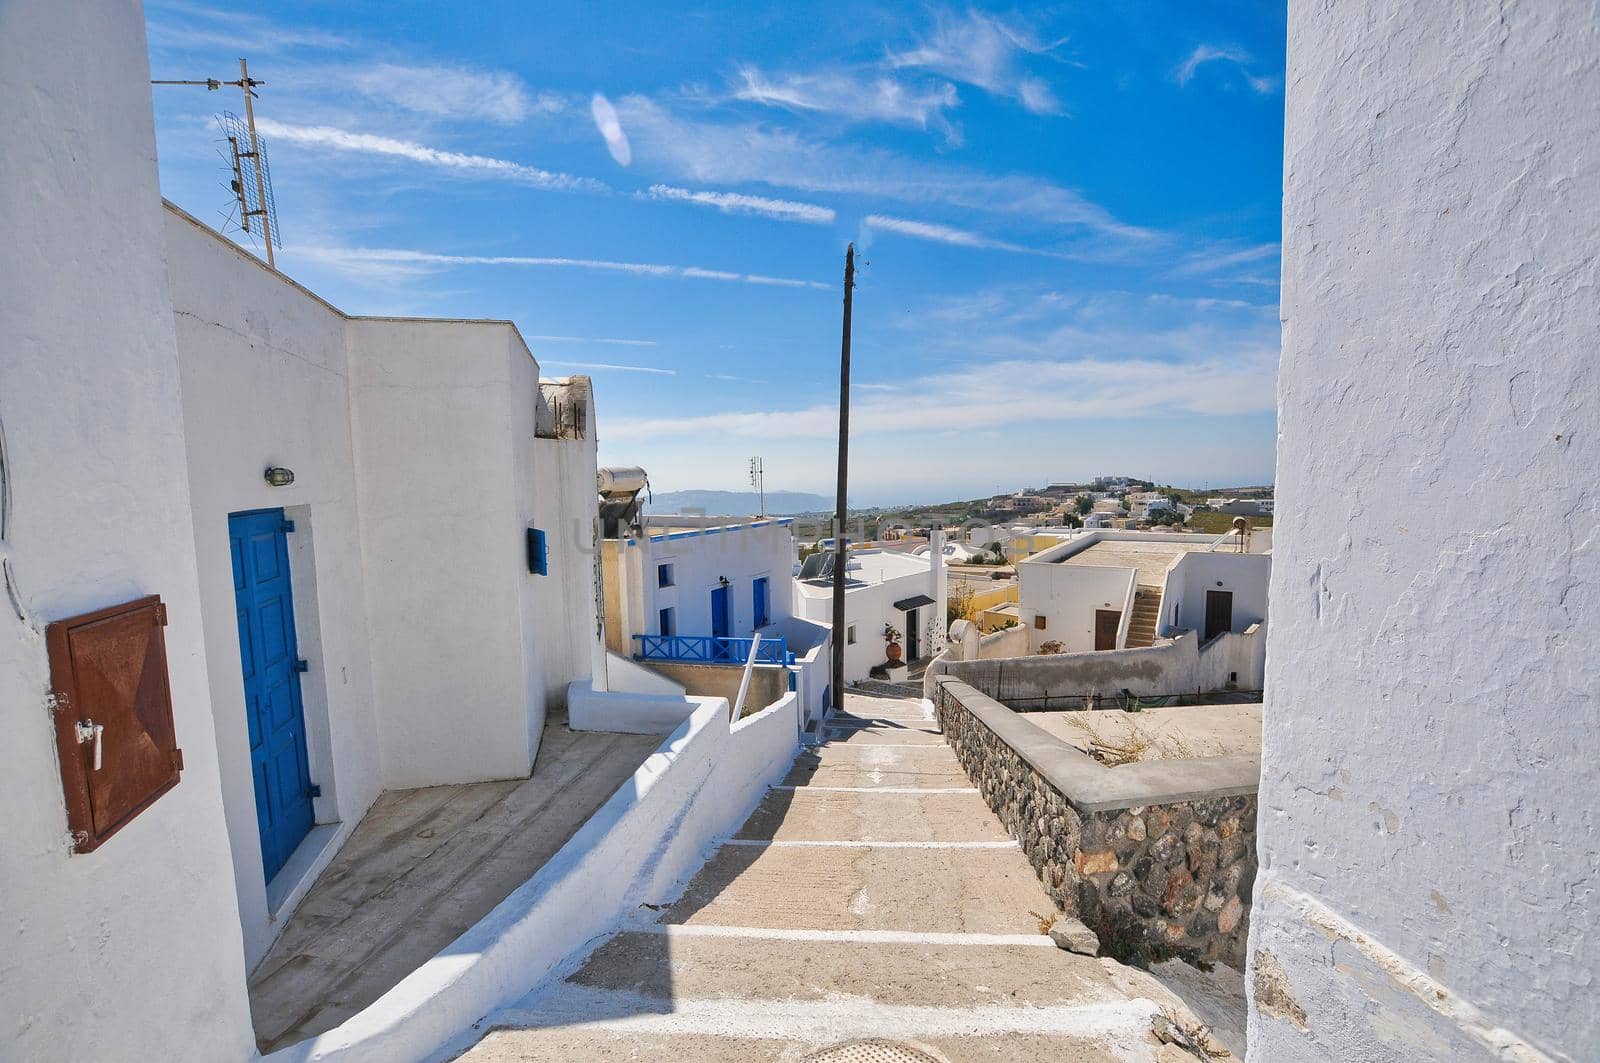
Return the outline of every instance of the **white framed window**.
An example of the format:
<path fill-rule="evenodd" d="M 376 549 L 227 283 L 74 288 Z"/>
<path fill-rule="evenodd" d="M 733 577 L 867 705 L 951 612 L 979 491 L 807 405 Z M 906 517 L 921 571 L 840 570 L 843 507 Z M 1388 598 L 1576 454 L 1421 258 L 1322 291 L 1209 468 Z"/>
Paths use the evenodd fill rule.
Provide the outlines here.
<path fill-rule="evenodd" d="M 657 567 L 657 588 L 675 587 L 675 569 L 673 563 L 659 563 Z"/>
<path fill-rule="evenodd" d="M 846 633 L 846 641 L 847 645 L 852 645 L 856 643 L 856 629 L 855 625 L 848 625 Z"/>

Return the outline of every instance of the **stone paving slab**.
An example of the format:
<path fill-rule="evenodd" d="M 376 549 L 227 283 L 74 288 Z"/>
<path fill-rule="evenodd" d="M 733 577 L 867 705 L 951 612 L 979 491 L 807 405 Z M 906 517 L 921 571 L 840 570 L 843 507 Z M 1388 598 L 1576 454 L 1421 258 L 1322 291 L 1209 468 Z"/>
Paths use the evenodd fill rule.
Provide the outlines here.
<path fill-rule="evenodd" d="M 793 790 L 771 790 L 735 837 L 740 839 L 825 840 L 845 838 L 867 841 L 1006 841 L 1011 837 L 987 807 L 971 793 L 846 793 L 800 787 Z"/>
<path fill-rule="evenodd" d="M 983 933 L 1026 933 L 1038 930 L 1038 913 L 1049 916 L 1055 910 L 1019 849 L 865 848 L 771 848 L 728 845 L 718 850 L 690 884 L 682 899 L 667 910 L 661 922 L 763 927 L 812 927 L 822 929 L 872 929 Z"/>
<path fill-rule="evenodd" d="M 759 939 L 752 937 L 701 937 L 625 930 L 599 949 L 569 981 L 592 988 L 623 991 L 660 998 L 821 1000 L 832 996 L 855 996 L 893 1005 L 932 1005 L 962 1007 L 988 1005 L 1033 1006 L 1126 999 L 1125 986 L 1101 960 L 1064 951 L 1051 944 L 1033 947 L 993 944 L 972 945 Z"/>
<path fill-rule="evenodd" d="M 461 1059 L 475 1063 L 613 1063 L 802 1063 L 806 1056 L 827 1046 L 816 1042 L 729 1037 L 713 1034 L 666 1034 L 579 1028 L 575 1029 L 509 1029 L 493 1031 Z M 1176 1061 L 1184 1057 L 1161 1056 L 1156 1045 L 1145 1046 L 1137 1053 L 1093 1039 L 1067 1036 L 992 1034 L 924 1039 L 916 1043 L 934 1050 L 953 1063 L 1013 1063 L 1020 1060 L 1054 1063 L 1136 1063 L 1141 1060 Z"/>

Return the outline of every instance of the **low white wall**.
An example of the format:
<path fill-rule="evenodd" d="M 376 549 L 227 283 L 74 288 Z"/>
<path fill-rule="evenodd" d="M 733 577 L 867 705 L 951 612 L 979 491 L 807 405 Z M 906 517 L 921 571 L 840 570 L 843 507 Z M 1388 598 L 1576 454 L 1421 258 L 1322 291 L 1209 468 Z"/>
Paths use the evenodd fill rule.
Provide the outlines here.
<path fill-rule="evenodd" d="M 630 658 L 607 652 L 607 662 L 608 690 L 615 693 L 672 696 L 682 696 L 687 693 L 686 688 L 680 683 Z"/>
<path fill-rule="evenodd" d="M 1033 710 L 1093 694 L 1112 698 L 1125 690 L 1142 697 L 1189 694 L 1229 689 L 1260 690 L 1266 637 L 1265 625 L 1254 625 L 1244 633 L 1223 634 L 1202 648 L 1196 632 L 1184 632 L 1172 639 L 1160 639 L 1151 647 L 964 661 L 942 658 L 929 671 L 956 677 L 995 699 Z M 932 680 L 925 680 L 925 690 L 932 692 Z"/>
<path fill-rule="evenodd" d="M 790 616 L 776 626 L 777 633 L 785 637 L 789 650 L 795 657 L 796 684 L 795 689 L 800 702 L 803 725 L 808 726 L 822 719 L 828 708 L 829 685 L 831 681 L 831 628 L 826 624 L 796 616 Z M 785 594 L 789 593 L 786 580 Z"/>
<path fill-rule="evenodd" d="M 784 775 L 797 749 L 798 703 L 792 694 L 760 713 L 729 726 L 727 703 L 717 698 L 700 705 L 618 791 L 538 873 L 465 934 L 366 1009 L 328 1033 L 268 1055 L 274 1063 L 388 1061 L 452 1055 L 482 1034 L 473 1024 L 526 993 L 534 984 L 589 948 L 645 902 L 660 904 L 675 898 L 718 840 L 740 826 L 768 787 Z"/>
<path fill-rule="evenodd" d="M 727 699 L 674 693 L 629 693 L 595 690 L 588 681 L 579 680 L 572 683 L 566 693 L 569 728 L 576 730 L 640 734 L 670 734 L 704 704 L 719 702 L 727 707 Z"/>

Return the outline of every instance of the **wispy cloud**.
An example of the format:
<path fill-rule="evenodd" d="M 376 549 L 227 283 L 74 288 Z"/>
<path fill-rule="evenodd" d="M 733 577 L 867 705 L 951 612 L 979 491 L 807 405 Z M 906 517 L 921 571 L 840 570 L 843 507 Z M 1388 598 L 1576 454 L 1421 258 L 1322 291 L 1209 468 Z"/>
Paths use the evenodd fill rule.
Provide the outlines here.
<path fill-rule="evenodd" d="M 995 213 L 1021 216 L 1038 225 L 1080 226 L 1096 236 L 1143 242 L 1156 234 L 1124 222 L 1075 191 L 1042 179 L 1020 175 L 994 175 L 936 163 L 923 163 L 882 149 L 835 146 L 757 124 L 725 124 L 688 119 L 643 96 L 629 96 L 618 102 L 640 156 L 689 180 L 711 184 L 760 183 L 804 192 L 869 196 L 914 203 L 938 203 Z"/>
<path fill-rule="evenodd" d="M 257 118 L 257 124 L 262 134 L 275 140 L 336 151 L 403 159 L 463 176 L 502 180 L 548 190 L 603 192 L 609 190 L 606 185 L 594 179 L 545 170 L 507 160 L 487 156 L 446 151 L 409 141 L 326 126 L 307 126 L 284 123 L 268 118 Z"/>
<path fill-rule="evenodd" d="M 1250 72 L 1251 56 L 1244 49 L 1234 46 L 1219 46 L 1200 44 L 1175 70 L 1173 76 L 1179 85 L 1187 85 L 1194 77 L 1199 68 L 1204 64 L 1218 62 L 1233 66 L 1251 89 L 1258 94 L 1266 94 L 1278 89 L 1278 78 L 1254 74 Z"/>
<path fill-rule="evenodd" d="M 685 202 L 714 208 L 726 213 L 760 215 L 780 220 L 816 224 L 832 224 L 837 215 L 834 209 L 807 203 L 736 193 L 693 190 L 661 184 L 650 186 L 647 195 L 652 199 Z"/>
<path fill-rule="evenodd" d="M 233 55 L 259 55 L 304 50 L 339 50 L 351 48 L 355 42 L 343 35 L 281 24 L 241 11 L 219 9 L 177 0 L 159 0 L 146 5 L 149 41 L 153 47 L 169 49 L 215 49 Z M 194 76 L 189 74 L 166 75 L 158 73 L 154 76 Z"/>
<path fill-rule="evenodd" d="M 1207 276 L 1244 266 L 1251 266 L 1277 260 L 1281 246 L 1275 242 L 1240 247 L 1230 245 L 1204 248 L 1188 253 L 1171 272 L 1176 276 Z"/>
<path fill-rule="evenodd" d="M 732 93 L 734 99 L 797 111 L 825 113 L 858 122 L 875 121 L 941 131 L 951 143 L 959 143 L 960 135 L 943 113 L 960 102 L 955 87 L 947 83 L 916 86 L 888 76 L 865 73 L 841 68 L 814 72 L 767 75 L 755 65 L 740 66 Z"/>
<path fill-rule="evenodd" d="M 1173 412 L 1230 415 L 1271 411 L 1275 405 L 1274 377 L 1276 349 L 1258 349 L 1238 356 L 1178 364 L 1150 359 L 1008 360 L 961 367 L 958 371 L 909 380 L 901 392 L 867 397 L 852 406 L 852 430 L 862 435 L 925 431 L 928 424 L 969 431 L 1031 423 L 1107 417 L 1154 416 Z M 759 438 L 830 439 L 837 431 L 837 408 L 830 404 L 682 417 L 639 418 L 617 423 L 607 430 L 611 439 L 700 434 Z"/>
<path fill-rule="evenodd" d="M 1028 111 L 1040 114 L 1058 114 L 1062 108 L 1048 82 L 1023 70 L 1023 56 L 1046 56 L 1066 41 L 1043 42 L 1025 29 L 971 9 L 964 17 L 945 14 L 938 17 L 933 31 L 916 47 L 890 56 L 891 66 L 928 69 L 993 94 L 1018 100 Z"/>
<path fill-rule="evenodd" d="M 1066 257 L 1052 250 L 1033 248 L 936 223 L 874 214 L 866 217 L 863 222 L 866 227 L 895 233 L 913 238 L 963 247 L 998 250 L 1051 257 Z"/>
<path fill-rule="evenodd" d="M 559 366 L 607 371 L 614 371 L 673 376 L 678 374 L 676 370 L 644 366 L 580 361 L 558 360 L 541 360 L 541 367 Z"/>
<path fill-rule="evenodd" d="M 601 337 L 584 337 L 553 335 L 528 335 L 527 339 L 536 341 L 560 343 L 585 343 L 637 347 L 654 347 L 658 345 L 656 340 Z"/>
<path fill-rule="evenodd" d="M 379 63 L 342 70 L 343 79 L 365 97 L 395 104 L 406 110 L 439 118 L 485 121 L 507 125 L 521 122 L 536 111 L 551 111 L 563 106 L 559 98 L 549 94 L 533 96 L 519 77 L 508 72 L 482 71 L 460 67 Z"/>
<path fill-rule="evenodd" d="M 631 147 L 627 136 L 622 127 L 615 109 L 609 100 L 603 95 L 596 93 L 591 100 L 591 114 L 593 121 L 614 161 L 619 165 L 625 167 L 630 166 L 632 159 Z"/>
<path fill-rule="evenodd" d="M 451 255 L 407 249 L 366 248 L 337 248 L 302 246 L 288 249 L 297 255 L 355 275 L 372 274 L 384 277 L 398 268 L 419 273 L 459 267 L 484 266 L 563 268 L 671 279 L 707 279 L 773 286 L 830 290 L 832 286 L 814 281 L 673 265 L 568 257 Z"/>

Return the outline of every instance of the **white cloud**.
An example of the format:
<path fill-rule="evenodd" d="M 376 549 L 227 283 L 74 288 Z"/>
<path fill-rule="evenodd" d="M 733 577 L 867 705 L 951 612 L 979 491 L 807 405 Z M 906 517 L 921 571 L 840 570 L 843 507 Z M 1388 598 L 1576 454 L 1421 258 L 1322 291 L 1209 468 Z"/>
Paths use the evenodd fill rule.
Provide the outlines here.
<path fill-rule="evenodd" d="M 146 5 L 148 39 L 152 47 L 174 50 L 211 49 L 225 52 L 230 55 L 257 55 L 306 50 L 343 50 L 353 46 L 354 42 L 346 36 L 274 23 L 255 15 L 238 11 L 213 8 L 180 0 L 156 0 Z M 189 77 L 188 73 L 158 76 Z"/>
<path fill-rule="evenodd" d="M 548 171 L 514 162 L 486 156 L 445 151 L 409 141 L 326 126 L 305 126 L 288 124 L 265 118 L 257 118 L 257 125 L 262 134 L 277 140 L 338 151 L 399 158 L 445 170 L 460 175 L 504 180 L 547 190 L 578 191 L 607 191 L 607 186 L 593 179 Z"/>
<path fill-rule="evenodd" d="M 1228 245 L 1204 248 L 1187 254 L 1171 272 L 1177 276 L 1210 276 L 1236 267 L 1252 265 L 1278 259 L 1281 246 L 1275 242 L 1240 247 Z"/>
<path fill-rule="evenodd" d="M 740 66 L 732 94 L 735 99 L 792 110 L 825 113 L 860 122 L 873 121 L 940 130 L 952 144 L 960 141 L 959 134 L 945 117 L 944 111 L 959 104 L 956 88 L 948 83 L 926 86 L 912 86 L 887 76 L 865 76 L 843 69 L 769 76 L 753 65 Z"/>
<path fill-rule="evenodd" d="M 450 66 L 412 66 L 390 63 L 381 63 L 344 71 L 344 77 L 357 91 L 370 98 L 391 102 L 409 111 L 448 119 L 489 121 L 500 124 L 514 124 L 522 121 L 535 109 L 548 109 L 552 98 L 542 96 L 536 104 L 518 76 L 505 72 L 485 72 Z"/>
<path fill-rule="evenodd" d="M 1196 362 L 1178 363 L 1148 359 L 1009 360 L 982 364 L 906 382 L 901 391 L 891 395 L 869 395 L 852 405 L 852 434 L 923 433 L 929 424 L 964 431 L 1107 417 L 1126 418 L 1174 413 L 1233 415 L 1271 411 L 1275 406 L 1276 349 L 1258 348 Z M 827 404 L 682 417 L 641 418 L 613 423 L 606 432 L 610 439 L 695 435 L 827 440 L 837 435 L 837 407 Z"/>
<path fill-rule="evenodd" d="M 737 193 L 698 191 L 661 184 L 650 186 L 647 195 L 660 200 L 684 202 L 711 207 L 727 213 L 760 215 L 780 220 L 817 224 L 832 224 L 837 216 L 833 209 L 812 204 Z"/>
<path fill-rule="evenodd" d="M 657 341 L 653 340 L 601 337 L 584 337 L 553 335 L 528 335 L 526 339 L 545 342 L 569 343 L 594 343 L 598 344 L 643 347 L 654 347 L 658 345 Z"/>
<path fill-rule="evenodd" d="M 562 360 L 539 361 L 541 368 L 556 366 L 639 373 L 657 375 L 678 375 L 676 370 L 634 365 Z"/>
<path fill-rule="evenodd" d="M 1054 257 L 1064 257 L 1053 251 L 1032 248 L 941 224 L 874 214 L 866 217 L 863 224 L 869 228 L 892 232 L 918 239 L 965 247 L 997 250 Z"/>
<path fill-rule="evenodd" d="M 1046 55 L 1064 43 L 1064 39 L 1046 44 L 1023 29 L 970 9 L 964 18 L 941 14 L 932 33 L 915 48 L 889 56 L 891 66 L 927 69 L 980 88 L 992 94 L 1018 100 L 1029 111 L 1040 114 L 1058 114 L 1062 107 L 1047 82 L 1022 71 L 1023 55 Z"/>
<path fill-rule="evenodd" d="M 1020 175 L 995 176 L 952 166 L 916 161 L 882 149 L 834 146 L 756 124 L 725 124 L 689 120 L 642 96 L 629 96 L 618 102 L 640 156 L 691 181 L 713 184 L 759 183 L 813 193 L 860 195 L 917 203 L 939 203 L 988 212 L 1023 216 L 1034 224 L 1079 226 L 1099 237 L 1128 242 L 1147 240 L 1157 234 L 1123 222 L 1075 191 L 1038 178 Z"/>
<path fill-rule="evenodd" d="M 673 279 L 710 279 L 764 285 L 831 290 L 831 286 L 820 282 L 661 264 L 567 257 L 452 255 L 406 249 L 364 248 L 337 248 L 302 246 L 290 249 L 294 254 L 355 275 L 380 276 L 386 271 L 412 270 L 414 276 L 426 272 L 466 266 L 499 266 L 565 268 Z"/>
<path fill-rule="evenodd" d="M 1248 68 L 1252 58 L 1247 51 L 1235 46 L 1217 46 L 1201 44 L 1176 68 L 1173 76 L 1179 85 L 1187 85 L 1202 65 L 1213 62 L 1221 62 L 1237 67 L 1240 74 L 1252 90 L 1259 94 L 1268 94 L 1278 88 L 1278 80 L 1272 77 L 1253 75 Z"/>
<path fill-rule="evenodd" d="M 625 167 L 630 165 L 632 158 L 631 146 L 613 106 L 605 96 L 597 93 L 591 99 L 591 113 L 595 126 L 600 133 L 614 161 L 619 165 Z"/>

